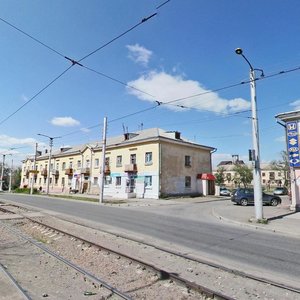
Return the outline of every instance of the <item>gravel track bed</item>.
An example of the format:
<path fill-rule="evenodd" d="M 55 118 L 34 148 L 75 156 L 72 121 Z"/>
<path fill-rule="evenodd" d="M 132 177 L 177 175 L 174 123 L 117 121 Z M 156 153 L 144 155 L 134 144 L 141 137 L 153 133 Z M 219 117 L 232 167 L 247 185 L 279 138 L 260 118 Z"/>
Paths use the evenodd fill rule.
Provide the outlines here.
<path fill-rule="evenodd" d="M 70 233 L 99 244 L 105 247 L 119 251 L 128 255 L 145 261 L 167 271 L 175 273 L 187 279 L 224 294 L 236 299 L 299 299 L 299 294 L 270 285 L 245 278 L 202 264 L 181 258 L 174 255 L 159 251 L 153 247 L 129 240 L 113 234 L 102 232 L 99 228 L 95 229 L 77 224 L 54 217 L 49 216 L 41 218 L 37 218 L 37 220 Z M 100 251 L 97 248 L 86 245 L 81 242 L 62 235 L 58 235 L 42 227 L 25 222 L 22 226 L 22 229 L 36 238 L 40 238 L 59 254 L 89 270 L 92 273 L 110 283 L 111 285 L 118 284 L 118 289 L 128 293 L 135 299 L 209 299 L 204 296 L 196 295 L 184 287 L 180 286 L 169 280 L 162 281 L 151 272 L 127 259 L 127 260 L 104 250 Z"/>
<path fill-rule="evenodd" d="M 104 300 L 109 296 L 110 292 L 101 288 L 93 283 L 85 277 L 30 243 L 20 238 L 13 234 L 0 224 L 0 260 L 2 264 L 9 272 L 24 290 L 28 292 L 29 296 L 33 299 L 86 299 L 85 293 L 91 293 L 96 295 L 91 295 L 90 299 L 101 299 L 102 295 Z M 6 280 L 0 283 L 0 300 L 12 300 L 15 293 L 15 288 L 8 284 L 8 281 Z"/>
<path fill-rule="evenodd" d="M 129 295 L 134 299 L 168 299 L 188 299 L 192 300 L 197 299 L 209 299 L 191 291 L 185 287 L 177 284 L 171 280 L 160 280 L 156 274 L 142 266 L 128 259 L 125 259 L 108 251 L 99 250 L 98 248 L 86 245 L 80 241 L 61 234 L 59 235 L 50 230 L 48 230 L 43 227 L 24 220 L 11 220 L 9 224 L 12 224 L 33 237 L 37 240 L 42 241 L 48 248 L 96 276 L 124 293 Z M 81 299 L 76 297 L 72 299 Z M 53 266 L 57 268 L 60 266 Z"/>

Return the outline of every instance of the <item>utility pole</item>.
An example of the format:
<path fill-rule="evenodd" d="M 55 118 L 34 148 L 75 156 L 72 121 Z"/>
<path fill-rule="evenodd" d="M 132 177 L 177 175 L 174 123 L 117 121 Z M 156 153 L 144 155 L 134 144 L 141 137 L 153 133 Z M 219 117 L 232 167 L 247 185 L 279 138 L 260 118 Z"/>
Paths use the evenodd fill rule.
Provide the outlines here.
<path fill-rule="evenodd" d="M 250 83 L 251 97 L 252 119 L 252 133 L 253 151 L 254 155 L 253 159 L 254 163 L 253 175 L 254 189 L 254 196 L 255 212 L 256 220 L 260 220 L 263 219 L 263 210 L 262 193 L 261 176 L 260 161 L 259 138 L 258 120 L 257 113 L 256 87 L 255 70 L 261 71 L 263 77 L 263 70 L 260 69 L 254 69 L 248 59 L 244 56 L 242 48 L 238 48 L 235 50 L 236 54 L 241 55 L 250 67 Z"/>
<path fill-rule="evenodd" d="M 32 176 L 31 185 L 30 194 L 33 194 L 33 188 L 36 169 L 35 170 L 36 160 L 37 151 L 38 143 L 36 143 L 35 146 L 35 152 L 34 156 L 33 169 L 34 172 L 32 172 Z"/>
<path fill-rule="evenodd" d="M 5 154 L 3 154 L 2 166 L 1 177 L 0 191 L 3 191 L 3 184 L 4 170 L 5 158 Z"/>
<path fill-rule="evenodd" d="M 47 188 L 46 193 L 48 196 L 49 192 L 50 179 L 51 163 L 52 150 L 53 144 L 53 140 L 58 138 L 62 138 L 60 137 L 52 137 L 42 134 L 39 133 L 38 135 L 43 136 L 49 138 L 49 144 L 50 148 L 49 153 L 48 165 L 47 178 Z"/>
<path fill-rule="evenodd" d="M 13 159 L 12 157 L 11 164 L 10 172 L 9 185 L 9 192 L 11 193 L 12 182 L 12 178 L 13 166 Z M 12 155 L 11 153 L 10 155 Z"/>
<path fill-rule="evenodd" d="M 101 169 L 99 186 L 100 186 L 99 198 L 99 202 L 100 204 L 103 203 L 103 198 L 104 184 L 105 166 L 105 161 L 106 143 L 107 123 L 107 117 L 104 117 L 103 133 L 102 146 L 102 165 Z"/>

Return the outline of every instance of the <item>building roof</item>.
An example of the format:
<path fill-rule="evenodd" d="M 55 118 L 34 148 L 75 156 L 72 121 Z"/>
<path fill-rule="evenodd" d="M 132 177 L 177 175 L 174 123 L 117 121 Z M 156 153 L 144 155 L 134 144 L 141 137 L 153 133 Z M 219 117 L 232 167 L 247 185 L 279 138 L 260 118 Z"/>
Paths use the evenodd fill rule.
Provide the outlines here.
<path fill-rule="evenodd" d="M 187 145 L 188 146 L 200 148 L 209 151 L 215 150 L 215 147 L 206 146 L 193 142 L 181 137 L 180 132 L 176 131 L 168 131 L 158 128 L 150 128 L 130 133 L 126 133 L 122 135 L 107 138 L 106 143 L 106 149 L 134 144 L 146 141 L 157 140 L 163 140 L 169 142 L 174 142 Z M 95 141 L 95 142 L 67 147 L 63 147 L 52 152 L 52 157 L 63 156 L 68 156 L 76 154 L 81 153 L 89 147 L 95 151 L 100 151 L 102 148 L 102 141 Z M 44 153 L 44 154 L 38 157 L 38 159 L 46 159 L 49 155 L 48 153 Z"/>
<path fill-rule="evenodd" d="M 296 120 L 299 120 L 300 118 L 300 110 L 296 110 L 298 111 L 293 111 L 281 113 L 275 116 L 276 119 L 279 119 L 285 122 Z"/>

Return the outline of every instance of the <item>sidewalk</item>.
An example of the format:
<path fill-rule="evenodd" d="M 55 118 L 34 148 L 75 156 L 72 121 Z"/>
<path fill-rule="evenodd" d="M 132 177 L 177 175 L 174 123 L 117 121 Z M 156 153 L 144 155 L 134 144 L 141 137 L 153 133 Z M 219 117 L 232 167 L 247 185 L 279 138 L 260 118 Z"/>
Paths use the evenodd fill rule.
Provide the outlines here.
<path fill-rule="evenodd" d="M 290 235 L 295 237 L 300 238 L 300 212 L 294 212 L 289 209 L 289 200 L 282 197 L 282 204 L 275 207 L 267 206 L 263 206 L 263 215 L 266 220 L 267 218 L 267 224 L 260 224 L 255 221 L 255 206 L 248 206 L 246 207 L 235 205 L 232 203 L 225 207 L 221 207 L 223 209 L 213 208 L 213 215 L 221 220 L 231 223 L 240 225 L 242 226 L 255 228 L 257 229 L 280 233 L 286 235 Z"/>

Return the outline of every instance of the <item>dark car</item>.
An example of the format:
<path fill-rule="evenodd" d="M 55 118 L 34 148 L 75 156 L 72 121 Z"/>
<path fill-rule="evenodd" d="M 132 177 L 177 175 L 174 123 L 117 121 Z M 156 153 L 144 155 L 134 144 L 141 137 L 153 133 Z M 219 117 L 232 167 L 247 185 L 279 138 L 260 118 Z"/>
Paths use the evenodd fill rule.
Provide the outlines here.
<path fill-rule="evenodd" d="M 288 195 L 288 189 L 285 187 L 276 187 L 273 192 L 273 195 Z"/>
<path fill-rule="evenodd" d="M 225 187 L 220 187 L 220 196 L 230 196 L 231 194 L 231 192 Z"/>
<path fill-rule="evenodd" d="M 254 193 L 253 189 L 245 188 L 239 188 L 232 194 L 231 201 L 234 202 L 239 205 L 245 206 L 254 204 Z M 267 205 L 276 206 L 281 203 L 281 199 L 279 196 L 267 194 L 263 193 L 262 195 L 263 205 Z"/>

